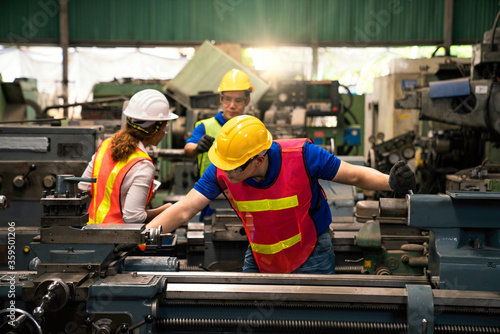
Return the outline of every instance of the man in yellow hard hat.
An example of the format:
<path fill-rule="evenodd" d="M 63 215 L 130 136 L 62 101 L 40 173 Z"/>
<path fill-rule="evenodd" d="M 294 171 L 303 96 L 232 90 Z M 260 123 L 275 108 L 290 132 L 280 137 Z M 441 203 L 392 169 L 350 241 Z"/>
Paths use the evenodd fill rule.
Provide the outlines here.
<path fill-rule="evenodd" d="M 369 190 L 392 190 L 398 193 L 406 193 L 410 190 L 415 190 L 415 178 L 408 166 L 401 163 L 395 164 L 389 176 L 369 167 L 352 165 L 339 159 L 327 151 L 313 144 L 310 139 L 289 139 L 273 141 L 270 133 L 259 119 L 252 116 L 242 115 L 232 119 L 223 126 L 214 144 L 208 152 L 212 163 L 192 190 L 181 200 L 163 212 L 146 226 L 150 228 L 162 225 L 164 231 L 170 232 L 190 219 L 222 191 L 242 221 L 249 241 L 249 245 L 243 267 L 243 272 L 334 274 L 334 255 L 329 227 L 332 218 L 328 203 L 318 179 L 352 185 Z"/>
<path fill-rule="evenodd" d="M 208 152 L 223 125 L 229 120 L 236 116 L 242 115 L 245 108 L 250 103 L 250 94 L 254 89 L 246 73 L 237 69 L 232 69 L 224 75 L 219 86 L 220 98 L 222 109 L 216 116 L 206 119 L 197 122 L 191 136 L 186 142 L 184 149 L 185 156 L 193 158 L 197 156 L 199 175 L 201 177 L 210 164 Z M 201 212 L 200 221 L 203 221 L 203 217 L 211 215 L 214 212 L 208 206 Z"/>

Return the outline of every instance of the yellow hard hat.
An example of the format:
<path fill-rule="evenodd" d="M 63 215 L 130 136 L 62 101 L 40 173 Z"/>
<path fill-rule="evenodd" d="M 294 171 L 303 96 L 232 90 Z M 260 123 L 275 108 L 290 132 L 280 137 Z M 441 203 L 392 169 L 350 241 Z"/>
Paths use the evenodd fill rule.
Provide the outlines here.
<path fill-rule="evenodd" d="M 254 89 L 246 73 L 240 70 L 236 69 L 232 69 L 223 76 L 221 83 L 218 89 L 219 92 L 230 91 L 241 91 L 248 90 L 253 93 Z"/>
<path fill-rule="evenodd" d="M 233 118 L 226 122 L 220 131 L 216 140 L 209 150 L 208 155 L 211 162 L 220 169 L 228 171 L 236 168 L 244 164 L 249 160 L 261 152 L 270 148 L 272 144 L 272 135 L 258 118 L 247 115 L 241 115 Z"/>

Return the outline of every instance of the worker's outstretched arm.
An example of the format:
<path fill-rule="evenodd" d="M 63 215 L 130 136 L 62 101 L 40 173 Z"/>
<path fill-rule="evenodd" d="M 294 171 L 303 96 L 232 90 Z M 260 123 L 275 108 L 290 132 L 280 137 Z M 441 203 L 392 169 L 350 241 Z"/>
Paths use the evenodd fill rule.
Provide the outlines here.
<path fill-rule="evenodd" d="M 158 207 L 151 209 L 146 210 L 146 218 L 145 223 L 148 223 L 158 215 L 166 209 L 173 205 L 171 204 L 173 203 L 167 203 Z"/>
<path fill-rule="evenodd" d="M 197 143 L 187 143 L 184 147 L 184 155 L 190 158 L 194 158 L 201 152 L 196 151 Z"/>
<path fill-rule="evenodd" d="M 373 168 L 350 164 L 344 161 L 342 161 L 336 175 L 332 181 L 343 184 L 353 185 L 366 190 L 372 190 L 391 191 L 391 187 L 389 185 L 389 175 L 383 173 Z"/>
<path fill-rule="evenodd" d="M 186 223 L 206 206 L 209 204 L 210 200 L 196 190 L 192 189 L 186 196 L 165 210 L 145 226 L 148 228 L 155 228 L 162 224 L 162 232 L 171 232 L 184 223 Z"/>

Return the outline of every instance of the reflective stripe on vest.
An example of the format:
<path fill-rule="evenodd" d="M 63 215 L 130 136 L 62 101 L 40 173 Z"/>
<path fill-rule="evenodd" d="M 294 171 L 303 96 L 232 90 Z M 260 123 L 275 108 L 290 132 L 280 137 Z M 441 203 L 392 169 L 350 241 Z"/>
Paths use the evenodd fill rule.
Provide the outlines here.
<path fill-rule="evenodd" d="M 242 202 L 234 200 L 234 203 L 238 211 L 252 212 L 267 211 L 274 211 L 297 207 L 298 205 L 298 199 L 296 195 L 285 198 L 272 200 L 268 199 L 260 200 Z M 258 253 L 267 254 L 274 254 L 292 246 L 301 241 L 301 236 L 300 233 L 286 240 L 280 241 L 271 245 L 267 245 L 252 243 L 250 243 L 252 250 Z"/>
<path fill-rule="evenodd" d="M 312 192 L 309 176 L 305 166 L 302 152 L 306 139 L 277 140 L 276 142 L 281 148 L 281 161 L 280 172 L 273 184 L 267 188 L 255 188 L 244 182 L 232 184 L 222 170 L 217 169 L 217 179 L 225 195 L 243 222 L 256 262 L 259 267 L 260 272 L 277 273 L 290 273 L 302 265 L 308 258 L 313 251 L 317 240 L 316 226 L 309 213 L 311 208 Z"/>
<path fill-rule="evenodd" d="M 265 245 L 253 243 L 250 243 L 252 250 L 257 253 L 266 254 L 274 254 L 279 252 L 287 248 L 289 248 L 301 241 L 301 235 L 300 233 L 290 238 L 271 245 Z"/>
<path fill-rule="evenodd" d="M 296 195 L 288 197 L 279 199 L 269 199 L 249 201 L 242 202 L 234 200 L 234 203 L 238 211 L 254 212 L 271 210 L 273 211 L 277 210 L 281 210 L 298 206 L 298 199 Z"/>
<path fill-rule="evenodd" d="M 120 191 L 123 180 L 130 168 L 137 163 L 144 160 L 148 160 L 152 162 L 151 158 L 143 151 L 137 148 L 127 159 L 115 163 L 111 157 L 112 137 L 104 141 L 99 148 L 95 156 L 92 177 L 96 177 L 97 181 L 91 185 L 91 189 L 92 199 L 88 209 L 89 215 L 89 220 L 88 224 L 113 223 L 123 223 L 123 216 L 121 210 L 120 195 Z M 152 193 L 153 184 L 151 184 L 148 194 L 148 202 Z"/>
<path fill-rule="evenodd" d="M 205 134 L 206 134 L 216 139 L 222 127 L 215 117 L 210 118 L 199 121 L 195 124 L 195 127 L 199 125 L 199 124 L 203 124 L 205 129 Z M 198 162 L 199 176 L 201 177 L 205 171 L 210 165 L 211 163 L 208 157 L 208 151 L 197 155 Z"/>

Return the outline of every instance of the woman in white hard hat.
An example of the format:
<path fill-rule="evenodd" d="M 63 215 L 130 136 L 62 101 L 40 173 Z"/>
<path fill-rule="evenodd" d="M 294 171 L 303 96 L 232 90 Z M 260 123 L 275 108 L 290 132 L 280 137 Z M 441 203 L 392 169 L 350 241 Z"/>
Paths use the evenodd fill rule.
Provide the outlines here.
<path fill-rule="evenodd" d="M 147 205 L 154 193 L 153 186 L 155 168 L 145 149 L 149 145 L 157 145 L 168 131 L 169 127 L 169 121 L 178 118 L 176 114 L 170 112 L 169 104 L 164 94 L 156 90 L 146 89 L 134 94 L 123 113 L 127 118 L 126 126 L 112 137 L 105 140 L 94 155 L 82 176 L 97 178 L 95 183 L 79 183 L 79 190 L 91 191 L 92 200 L 89 206 L 89 224 L 112 223 L 147 223 L 172 204 L 166 204 L 157 208 L 146 210 Z"/>

